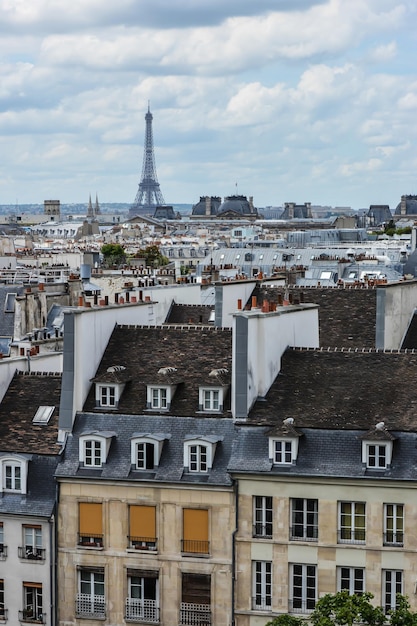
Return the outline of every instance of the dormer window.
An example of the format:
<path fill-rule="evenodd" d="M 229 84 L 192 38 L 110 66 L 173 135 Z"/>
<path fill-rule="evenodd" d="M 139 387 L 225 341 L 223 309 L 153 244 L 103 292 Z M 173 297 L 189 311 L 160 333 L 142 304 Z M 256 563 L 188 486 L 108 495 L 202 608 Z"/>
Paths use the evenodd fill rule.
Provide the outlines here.
<path fill-rule="evenodd" d="M 134 434 L 131 441 L 131 463 L 135 470 L 153 470 L 158 466 L 163 446 L 165 440 L 170 439 L 171 435 L 169 434 L 157 434 L 135 433 Z"/>
<path fill-rule="evenodd" d="M 151 393 L 151 408 L 156 409 L 168 409 L 168 387 L 154 387 L 150 389 Z"/>
<path fill-rule="evenodd" d="M 186 441 L 184 445 L 184 467 L 188 469 L 189 472 L 196 473 L 205 473 L 212 468 L 217 443 L 224 438 L 210 435 L 206 436 L 190 436 Z"/>
<path fill-rule="evenodd" d="M 295 429 L 293 418 L 288 418 L 283 421 L 282 426 L 272 430 L 269 433 L 269 457 L 273 464 L 274 465 L 290 465 L 296 462 L 298 453 L 299 438 L 301 434 Z"/>
<path fill-rule="evenodd" d="M 224 399 L 230 382 L 229 375 L 229 371 L 225 368 L 221 368 L 210 371 L 208 379 L 208 385 L 199 387 L 199 410 L 205 412 L 223 412 Z"/>
<path fill-rule="evenodd" d="M 131 378 L 126 366 L 118 365 L 110 366 L 105 373 L 91 380 L 95 383 L 95 392 L 96 406 L 110 409 L 114 409 L 118 408 L 119 402 L 126 384 Z"/>
<path fill-rule="evenodd" d="M 103 407 L 115 407 L 117 402 L 116 399 L 116 387 L 113 385 L 104 386 L 106 385 L 98 385 L 99 395 L 99 405 Z"/>
<path fill-rule="evenodd" d="M 362 441 L 362 462 L 368 470 L 385 470 L 391 466 L 394 436 L 385 428 L 384 422 L 378 422 L 376 426 L 367 433 L 361 437 Z"/>
<path fill-rule="evenodd" d="M 7 492 L 26 493 L 27 475 L 27 466 L 31 456 L 27 455 L 17 455 L 12 457 L 8 456 L 0 456 L 0 486 L 2 492 Z"/>
<path fill-rule="evenodd" d="M 97 432 L 93 432 L 89 433 L 84 433 L 79 440 L 79 460 L 85 467 L 94 468 L 101 468 L 106 461 L 112 438 L 117 433 L 111 432 L 105 432 L 101 433 Z"/>

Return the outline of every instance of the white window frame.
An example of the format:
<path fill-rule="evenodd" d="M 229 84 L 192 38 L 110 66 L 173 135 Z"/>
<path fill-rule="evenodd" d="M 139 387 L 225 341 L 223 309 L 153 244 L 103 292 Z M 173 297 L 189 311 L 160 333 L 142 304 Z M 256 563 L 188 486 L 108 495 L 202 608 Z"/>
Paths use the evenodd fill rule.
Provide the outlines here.
<path fill-rule="evenodd" d="M 103 464 L 103 444 L 102 440 L 95 438 L 86 438 L 83 442 L 83 462 L 85 467 L 101 468 Z"/>
<path fill-rule="evenodd" d="M 43 622 L 43 593 L 42 595 L 43 587 L 33 586 L 29 583 L 30 584 L 24 584 L 23 588 L 24 594 L 24 605 L 23 610 L 24 616 L 27 611 L 27 613 L 31 612 L 31 616 L 28 615 L 26 619 L 24 618 L 23 621 L 34 621 Z"/>
<path fill-rule="evenodd" d="M 81 567 L 78 571 L 78 586 L 76 617 L 84 616 L 91 617 L 105 617 L 106 609 L 106 604 L 105 575 L 104 568 L 90 569 L 87 567 Z M 103 579 L 95 580 L 99 576 Z M 104 593 L 96 593 L 101 590 Z"/>
<path fill-rule="evenodd" d="M 348 591 L 349 595 L 355 595 L 353 594 L 362 595 L 365 591 L 365 577 L 366 575 L 365 568 L 359 567 L 341 566 L 337 568 L 337 585 L 338 591 Z"/>
<path fill-rule="evenodd" d="M 382 470 L 389 468 L 392 458 L 392 441 L 383 441 L 385 442 L 378 441 L 366 440 L 362 442 L 362 462 L 366 467 L 367 469 Z"/>
<path fill-rule="evenodd" d="M 252 609 L 271 611 L 272 609 L 272 561 L 252 561 Z"/>
<path fill-rule="evenodd" d="M 273 496 L 253 496 L 253 537 L 262 538 L 272 538 L 273 532 Z"/>
<path fill-rule="evenodd" d="M 151 470 L 155 469 L 158 464 L 158 460 L 157 447 L 154 441 L 148 439 L 144 439 L 135 442 L 135 456 L 133 465 L 135 466 L 135 469 L 142 470 Z"/>
<path fill-rule="evenodd" d="M 302 498 L 291 498 L 290 503 L 290 518 L 291 522 L 290 529 L 290 539 L 294 541 L 318 541 L 318 499 Z"/>
<path fill-rule="evenodd" d="M 274 465 L 291 465 L 296 461 L 298 452 L 298 438 L 269 438 L 269 457 Z"/>
<path fill-rule="evenodd" d="M 199 403 L 202 411 L 207 412 L 221 412 L 223 408 L 223 391 L 221 387 L 217 388 L 200 388 L 200 399 Z"/>
<path fill-rule="evenodd" d="M 338 514 L 339 525 L 338 532 L 338 543 L 365 544 L 366 540 L 366 503 L 357 501 L 341 501 L 337 504 L 339 509 Z M 342 525 L 343 516 L 350 517 L 350 525 Z M 364 522 L 363 527 L 358 524 L 358 523 L 362 518 Z M 359 507 L 364 507 L 364 512 L 362 513 L 359 509 Z M 349 533 L 349 537 L 343 535 L 347 533 Z"/>
<path fill-rule="evenodd" d="M 0 488 L 2 492 L 17 493 L 27 494 L 27 477 L 29 457 L 18 456 L 8 456 L 0 457 Z M 20 476 L 17 476 L 16 469 L 19 469 Z M 11 476 L 8 469 L 11 468 Z"/>
<path fill-rule="evenodd" d="M 404 515 L 405 509 L 404 504 L 394 503 L 384 503 L 384 530 L 383 545 L 391 545 L 404 546 Z"/>
<path fill-rule="evenodd" d="M 208 470 L 208 449 L 207 445 L 201 443 L 197 443 L 188 446 L 188 467 L 190 472 L 197 473 L 206 473 Z"/>
<path fill-rule="evenodd" d="M 217 441 L 207 439 L 202 436 L 194 439 L 189 439 L 184 442 L 184 467 L 193 473 L 207 473 L 212 467 L 216 449 Z M 191 460 L 197 464 L 197 469 L 191 469 Z M 201 448 L 205 448 L 205 460 L 201 458 L 204 450 Z M 197 450 L 192 450 L 195 445 Z M 202 465 L 200 461 L 205 461 Z M 197 455 L 197 458 L 191 458 Z"/>
<path fill-rule="evenodd" d="M 106 461 L 110 446 L 112 437 L 115 433 L 109 433 L 108 436 L 90 433 L 88 434 L 81 435 L 79 439 L 79 462 L 86 467 L 96 469 L 100 469 Z M 91 461 L 90 458 L 90 454 L 87 454 L 87 447 L 90 443 L 92 447 Z M 98 460 L 99 462 L 95 464 L 94 459 Z M 98 455 L 94 453 L 98 451 Z"/>
<path fill-rule="evenodd" d="M 26 551 L 29 549 L 42 549 L 42 527 L 36 526 L 25 525 L 23 528 L 23 538 L 25 550 Z"/>
<path fill-rule="evenodd" d="M 397 608 L 397 594 L 403 595 L 403 585 L 404 581 L 403 570 L 383 570 L 382 575 L 382 605 L 383 609 L 386 614 Z"/>
<path fill-rule="evenodd" d="M 117 408 L 119 403 L 120 398 L 125 385 L 112 383 L 96 383 L 95 390 L 96 388 L 96 405 L 100 407 L 107 408 Z"/>
<path fill-rule="evenodd" d="M 169 385 L 147 385 L 147 408 L 154 411 L 168 411 L 170 408 L 171 402 L 173 395 L 173 387 Z"/>
<path fill-rule="evenodd" d="M 290 592 L 289 613 L 309 613 L 314 610 L 317 600 L 317 566 L 314 564 L 290 564 Z M 296 578 L 301 578 L 301 587 L 295 584 Z M 312 578 L 314 579 L 314 587 L 309 583 Z M 313 595 L 311 592 L 313 589 Z"/>

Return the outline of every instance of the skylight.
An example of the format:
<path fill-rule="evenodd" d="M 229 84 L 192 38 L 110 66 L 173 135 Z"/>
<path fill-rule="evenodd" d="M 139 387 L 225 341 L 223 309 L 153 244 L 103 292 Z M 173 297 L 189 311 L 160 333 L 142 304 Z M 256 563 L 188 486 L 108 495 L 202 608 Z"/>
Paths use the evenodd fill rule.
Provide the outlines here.
<path fill-rule="evenodd" d="M 49 421 L 52 415 L 55 408 L 55 406 L 52 406 L 40 405 L 32 421 L 33 423 L 40 424 L 47 424 Z"/>

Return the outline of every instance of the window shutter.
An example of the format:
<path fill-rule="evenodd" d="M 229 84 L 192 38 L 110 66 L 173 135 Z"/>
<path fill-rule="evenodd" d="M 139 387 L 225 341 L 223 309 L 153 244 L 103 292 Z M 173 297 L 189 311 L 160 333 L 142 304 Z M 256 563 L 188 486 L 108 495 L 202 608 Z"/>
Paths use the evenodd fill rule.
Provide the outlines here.
<path fill-rule="evenodd" d="M 79 533 L 82 535 L 94 537 L 95 536 L 102 536 L 103 533 L 102 528 L 102 503 L 79 503 Z"/>
<path fill-rule="evenodd" d="M 131 505 L 129 510 L 130 512 L 130 537 L 140 537 L 150 539 L 156 539 L 156 510 L 154 506 Z"/>
<path fill-rule="evenodd" d="M 184 509 L 183 514 L 183 539 L 189 541 L 199 541 L 208 542 L 208 510 L 200 509 Z"/>

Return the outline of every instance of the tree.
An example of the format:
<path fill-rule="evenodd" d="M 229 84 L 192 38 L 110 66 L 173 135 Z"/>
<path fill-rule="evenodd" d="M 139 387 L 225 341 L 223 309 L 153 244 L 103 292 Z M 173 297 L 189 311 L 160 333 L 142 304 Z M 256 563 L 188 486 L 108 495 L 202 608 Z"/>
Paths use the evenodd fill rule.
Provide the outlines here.
<path fill-rule="evenodd" d="M 354 624 L 366 624 L 370 626 L 380 626 L 388 620 L 381 607 L 372 605 L 373 595 L 368 592 L 361 594 L 355 594 L 351 595 L 346 590 L 333 594 L 327 594 L 318 601 L 315 609 L 311 615 L 310 620 L 314 626 L 351 626 Z"/>
<path fill-rule="evenodd" d="M 286 614 L 283 614 L 278 616 L 271 621 L 270 621 L 264 626 L 303 626 L 304 622 L 301 618 Z"/>
<path fill-rule="evenodd" d="M 103 254 L 105 264 L 108 266 L 117 265 L 122 265 L 126 263 L 126 258 L 125 251 L 122 245 L 118 244 L 108 243 L 110 244 L 104 244 L 101 249 L 101 253 Z"/>
<path fill-rule="evenodd" d="M 161 253 L 159 247 L 156 245 L 150 245 L 143 249 L 138 250 L 134 256 L 134 258 L 144 258 L 147 267 L 159 267 L 168 264 L 169 260 Z"/>
<path fill-rule="evenodd" d="M 396 600 L 396 608 L 389 612 L 391 626 L 417 626 L 417 613 L 410 612 L 410 605 L 407 597 L 397 593 Z"/>

